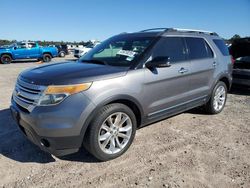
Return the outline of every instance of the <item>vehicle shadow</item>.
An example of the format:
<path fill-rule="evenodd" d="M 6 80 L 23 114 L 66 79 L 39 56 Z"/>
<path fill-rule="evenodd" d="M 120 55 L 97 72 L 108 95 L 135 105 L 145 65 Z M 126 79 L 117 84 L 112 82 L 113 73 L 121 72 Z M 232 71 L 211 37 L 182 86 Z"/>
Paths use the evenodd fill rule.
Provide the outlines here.
<path fill-rule="evenodd" d="M 56 162 L 52 155 L 48 153 L 43 151 L 37 146 L 30 142 L 23 134 L 19 129 L 17 124 L 12 120 L 10 109 L 0 110 L 0 155 L 19 162 L 26 163 L 30 162 L 41 163 L 45 163 Z M 59 159 L 71 161 L 78 161 L 90 163 L 93 162 L 97 162 L 97 160 L 85 151 L 80 150 L 79 152 L 71 155 L 60 157 Z"/>
<path fill-rule="evenodd" d="M 35 59 L 29 60 L 31 59 L 24 59 L 22 60 L 14 60 L 11 62 L 12 64 L 19 63 L 32 63 L 39 62 L 39 61 Z"/>
<path fill-rule="evenodd" d="M 96 163 L 101 162 L 95 158 L 89 153 L 86 150 L 82 148 L 76 153 L 64 156 L 58 157 L 59 159 L 67 161 L 81 162 L 88 163 Z"/>
<path fill-rule="evenodd" d="M 5 110 L 0 110 L 0 154 L 10 159 L 21 162 L 30 162 L 45 163 L 54 162 L 55 160 L 53 157 L 45 152 L 41 151 L 38 147 L 34 145 L 28 140 L 27 140 L 14 121 L 11 116 L 10 109 L 3 109 Z"/>

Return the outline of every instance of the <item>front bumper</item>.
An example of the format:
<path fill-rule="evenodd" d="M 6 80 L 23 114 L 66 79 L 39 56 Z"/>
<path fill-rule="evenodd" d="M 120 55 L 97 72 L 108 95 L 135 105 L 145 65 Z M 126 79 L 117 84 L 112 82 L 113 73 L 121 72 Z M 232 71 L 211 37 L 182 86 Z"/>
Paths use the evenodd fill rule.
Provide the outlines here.
<path fill-rule="evenodd" d="M 95 107 L 91 101 L 87 97 L 81 93 L 78 93 L 67 98 L 61 103 L 57 105 L 51 106 L 43 106 L 35 107 L 33 111 L 29 113 L 26 111 L 24 111 L 13 99 L 10 107 L 12 114 L 13 118 L 16 122 L 20 129 L 29 140 L 40 147 L 43 150 L 52 154 L 56 156 L 60 156 L 70 154 L 78 151 L 82 144 L 83 138 L 84 136 L 82 131 L 84 124 L 90 113 Z"/>

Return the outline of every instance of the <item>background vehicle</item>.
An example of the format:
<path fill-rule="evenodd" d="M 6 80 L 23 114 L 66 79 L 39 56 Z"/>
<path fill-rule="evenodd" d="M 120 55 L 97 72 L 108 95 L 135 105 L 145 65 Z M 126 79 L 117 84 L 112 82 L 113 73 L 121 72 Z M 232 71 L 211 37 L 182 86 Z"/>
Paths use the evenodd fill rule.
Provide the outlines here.
<path fill-rule="evenodd" d="M 79 58 L 84 55 L 93 48 L 99 44 L 100 44 L 100 42 L 97 42 L 93 43 L 88 44 L 90 45 L 85 46 L 82 48 L 76 48 L 74 51 L 74 57 Z"/>
<path fill-rule="evenodd" d="M 66 57 L 64 56 L 69 54 L 68 47 L 66 44 L 62 44 L 60 45 L 56 45 L 54 46 L 58 49 L 58 53 L 59 57 Z"/>
<path fill-rule="evenodd" d="M 67 44 L 68 50 L 70 54 L 74 54 L 74 50 L 78 48 L 82 49 L 84 46 L 82 45 L 71 44 Z"/>
<path fill-rule="evenodd" d="M 132 142 L 137 128 L 141 127 L 198 106 L 204 106 L 207 112 L 211 114 L 221 113 L 225 105 L 227 97 L 227 92 L 230 88 L 232 79 L 232 65 L 231 58 L 223 40 L 216 33 L 205 31 L 165 28 L 163 29 L 151 29 L 135 33 L 126 33 L 115 36 L 101 43 L 85 55 L 76 63 L 61 63 L 39 67 L 25 71 L 19 75 L 13 95 L 11 110 L 14 118 L 27 137 L 44 150 L 56 155 L 64 155 L 78 151 L 82 145 L 97 158 L 103 161 L 113 159 L 121 155 L 128 149 Z"/>
<path fill-rule="evenodd" d="M 244 85 L 250 87 L 250 38 L 242 38 L 240 39 L 234 40 L 232 44 L 229 48 L 230 53 L 232 56 L 234 60 L 233 75 L 233 84 L 242 85 Z"/>
<path fill-rule="evenodd" d="M 26 59 L 37 59 L 45 61 L 43 62 L 47 62 L 51 61 L 52 58 L 58 56 L 58 53 L 56 48 L 54 47 L 42 47 L 37 44 L 39 43 L 31 42 L 19 42 L 8 46 L 9 47 L 1 48 L 0 49 L 0 59 L 1 63 L 6 64 L 10 63 L 13 61 L 11 60 Z"/>

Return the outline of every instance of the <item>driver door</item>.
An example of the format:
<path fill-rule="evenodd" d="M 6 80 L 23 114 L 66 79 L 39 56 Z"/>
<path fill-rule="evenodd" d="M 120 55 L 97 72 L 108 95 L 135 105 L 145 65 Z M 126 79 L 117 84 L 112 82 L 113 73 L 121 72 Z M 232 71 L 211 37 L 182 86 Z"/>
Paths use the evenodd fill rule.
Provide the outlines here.
<path fill-rule="evenodd" d="M 17 43 L 17 44 L 13 51 L 15 59 L 23 59 L 27 58 L 27 47 L 26 43 Z"/>
<path fill-rule="evenodd" d="M 160 40 L 152 50 L 150 58 L 154 58 L 160 56 L 169 56 L 171 65 L 170 67 L 155 68 L 151 70 L 147 68 L 145 70 L 145 78 L 144 95 L 143 97 L 146 104 L 146 113 L 149 119 L 157 117 L 163 115 L 171 114 L 181 110 L 181 109 L 185 108 L 185 103 L 191 99 L 189 81 L 190 83 L 190 63 L 186 57 L 186 49 L 185 44 L 183 38 L 179 37 L 162 37 Z"/>

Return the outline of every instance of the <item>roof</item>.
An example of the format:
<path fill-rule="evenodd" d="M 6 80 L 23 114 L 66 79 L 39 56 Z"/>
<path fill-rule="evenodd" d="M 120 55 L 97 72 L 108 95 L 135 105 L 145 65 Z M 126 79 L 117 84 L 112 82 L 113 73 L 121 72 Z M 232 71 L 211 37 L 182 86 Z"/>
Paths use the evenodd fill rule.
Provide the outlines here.
<path fill-rule="evenodd" d="M 148 29 L 133 33 L 121 33 L 124 34 L 138 35 L 139 34 L 141 36 L 160 36 L 170 34 L 180 34 L 185 35 L 187 34 L 192 35 L 192 34 L 199 35 L 204 35 L 218 37 L 218 34 L 214 32 L 210 31 L 200 30 L 193 29 L 189 29 L 171 28 L 150 28 L 152 29 Z"/>

